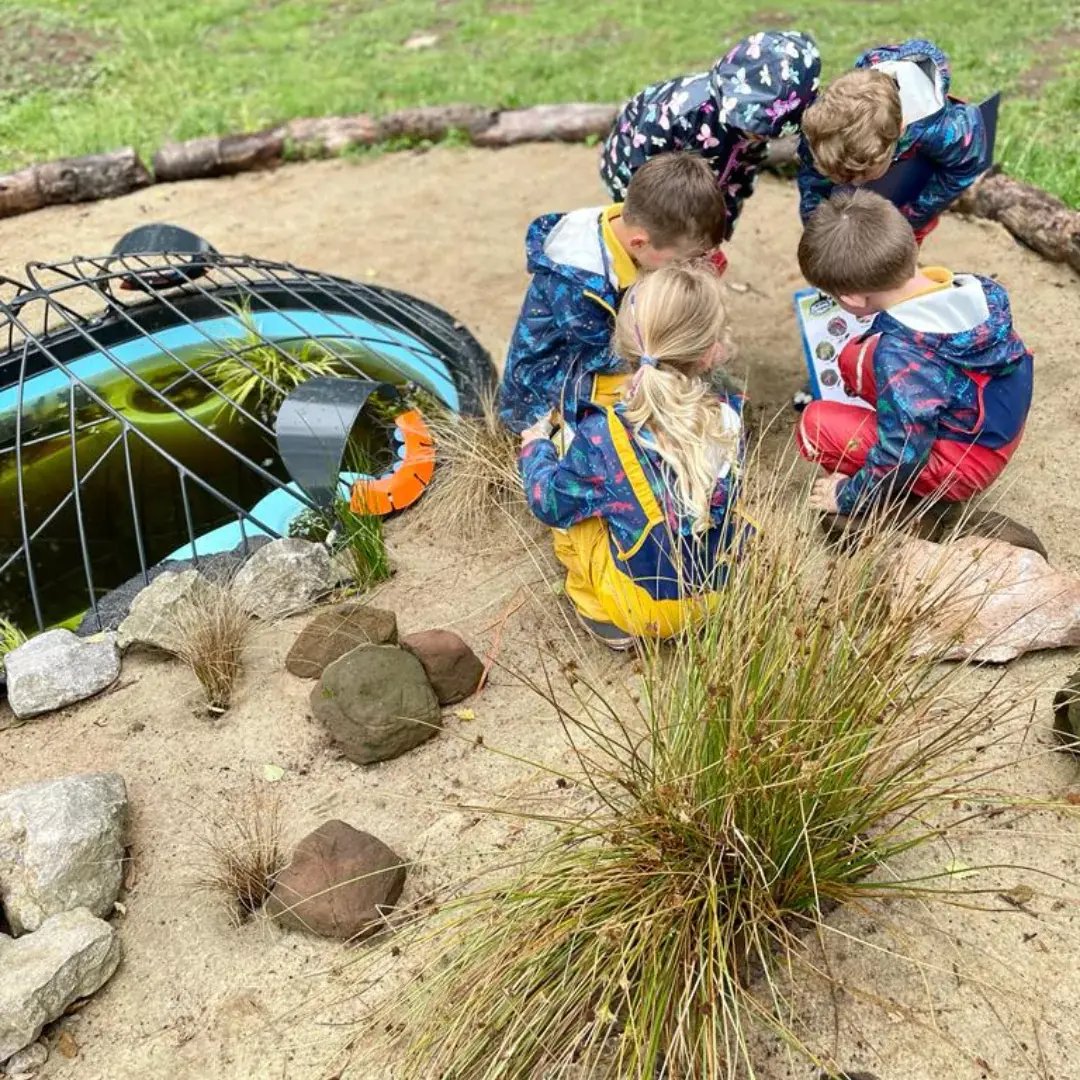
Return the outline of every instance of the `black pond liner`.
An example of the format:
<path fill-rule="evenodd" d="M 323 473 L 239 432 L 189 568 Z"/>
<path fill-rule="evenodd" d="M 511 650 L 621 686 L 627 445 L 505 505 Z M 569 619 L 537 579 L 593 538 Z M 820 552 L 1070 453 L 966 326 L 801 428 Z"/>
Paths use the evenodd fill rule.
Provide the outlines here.
<path fill-rule="evenodd" d="M 471 334 L 447 312 L 402 292 L 271 261 L 207 251 L 113 255 L 26 266 L 26 282 L 0 277 L 0 613 L 27 631 L 61 623 L 103 625 L 97 600 L 124 582 L 149 581 L 153 568 L 169 557 L 198 563 L 208 555 L 248 551 L 252 538 L 284 535 L 283 512 L 317 508 L 311 493 L 292 483 L 278 452 L 272 419 L 296 378 L 280 386 L 270 377 L 284 368 L 303 368 L 305 376 L 327 374 L 310 362 L 332 363 L 334 377 L 419 387 L 451 409 L 474 414 L 496 380 L 491 358 Z M 226 395 L 218 366 L 253 382 L 256 393 Z M 370 418 L 372 438 L 385 440 L 386 431 Z"/>

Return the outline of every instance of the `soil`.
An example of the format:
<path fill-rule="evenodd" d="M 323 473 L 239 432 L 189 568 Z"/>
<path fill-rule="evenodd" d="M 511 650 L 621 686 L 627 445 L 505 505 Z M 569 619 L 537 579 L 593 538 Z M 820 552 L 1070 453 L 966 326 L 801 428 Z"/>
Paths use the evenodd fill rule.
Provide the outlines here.
<path fill-rule="evenodd" d="M 393 762 L 362 769 L 338 758 L 307 710 L 311 685 L 284 672 L 283 659 L 304 618 L 266 630 L 256 646 L 233 708 L 218 720 L 200 713 L 192 678 L 172 660 L 131 653 L 118 684 L 103 697 L 0 733 L 0 774 L 3 788 L 79 771 L 116 770 L 128 781 L 134 816 L 125 912 L 116 916 L 126 959 L 108 986 L 49 1033 L 53 1052 L 43 1076 L 86 1080 L 384 1077 L 359 1044 L 347 1064 L 340 1051 L 356 1034 L 350 1024 L 381 990 L 360 984 L 343 947 L 254 921 L 236 930 L 221 907 L 189 885 L 202 859 L 195 839 L 206 821 L 264 784 L 267 763 L 286 770 L 275 785 L 293 840 L 333 816 L 376 834 L 404 856 L 421 860 L 405 892 L 412 899 L 470 869 L 485 853 L 522 843 L 512 823 L 478 818 L 459 806 L 529 791 L 547 797 L 571 797 L 525 762 L 566 760 L 566 738 L 547 707 L 514 674 L 540 673 L 540 651 L 549 641 L 619 687 L 633 678 L 628 662 L 574 641 L 553 592 L 551 563 L 513 546 L 457 553 L 405 515 L 389 531 L 398 574 L 375 600 L 397 611 L 403 633 L 442 625 L 458 630 L 481 654 L 500 639 L 500 661 L 468 720 L 448 709 L 445 733 Z M 811 1043 L 847 1069 L 870 1069 L 885 1080 L 1080 1076 L 1080 939 L 1076 932 L 1076 823 L 1048 811 L 1000 812 L 973 799 L 985 816 L 971 830 L 922 851 L 904 871 L 938 870 L 948 862 L 1000 865 L 977 876 L 982 909 L 880 905 L 836 910 L 825 938 L 830 971 L 849 989 L 834 996 L 806 988 Z M 242 251 L 405 289 L 448 308 L 501 357 L 525 288 L 522 236 L 538 212 L 601 203 L 593 150 L 553 145 L 497 151 L 443 150 L 285 167 L 273 172 L 153 188 L 107 203 L 47 210 L 0 223 L 0 273 L 19 277 L 23 261 L 107 251 L 121 234 L 140 223 L 163 220 L 193 228 L 224 252 Z M 1017 324 L 1038 359 L 1036 398 L 1025 440 L 997 497 L 1001 509 L 1037 529 L 1056 565 L 1080 571 L 1071 480 L 1080 470 L 1075 362 L 1080 346 L 1080 289 L 1075 275 L 1020 248 L 1000 226 L 948 216 L 926 244 L 925 260 L 995 275 L 1010 289 Z M 766 177 L 746 210 L 730 252 L 730 309 L 754 400 L 765 416 L 772 416 L 801 382 L 802 368 L 790 297 L 801 282 L 793 255 L 799 232 L 793 186 Z M 1025 703 L 996 746 L 971 748 L 991 761 L 1010 761 L 1006 786 L 1032 802 L 1061 796 L 1080 782 L 1076 762 L 1051 751 L 1051 697 L 1077 664 L 1074 652 L 1029 657 L 1010 666 L 1005 684 Z M 761 1075 L 766 1080 L 811 1076 L 808 1060 L 767 1045 Z M 1021 883 L 1034 888 L 1034 898 L 1017 906 L 1001 896 Z M 781 415 L 768 437 L 777 446 L 789 438 L 791 415 Z M 57 1049 L 61 1029 L 79 1049 L 73 1060 Z"/>

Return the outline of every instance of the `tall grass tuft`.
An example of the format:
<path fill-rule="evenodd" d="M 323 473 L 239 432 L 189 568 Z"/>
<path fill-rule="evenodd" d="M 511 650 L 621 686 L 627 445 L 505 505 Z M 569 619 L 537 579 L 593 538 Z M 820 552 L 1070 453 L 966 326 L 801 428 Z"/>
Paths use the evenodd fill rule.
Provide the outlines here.
<path fill-rule="evenodd" d="M 307 379 L 314 376 L 331 376 L 340 373 L 341 363 L 326 347 L 310 339 L 290 348 L 268 341 L 259 331 L 256 318 L 248 306 L 233 305 L 234 316 L 242 327 L 242 335 L 227 341 L 211 354 L 201 357 L 199 361 L 222 394 L 230 400 L 232 410 L 244 409 L 265 420 L 269 418 L 288 394 Z"/>
<path fill-rule="evenodd" d="M 340 499 L 335 501 L 333 538 L 332 543 L 336 551 L 345 558 L 355 589 L 365 591 L 392 577 L 392 569 L 384 538 L 384 524 L 381 517 L 375 514 L 353 511 L 348 500 Z"/>
<path fill-rule="evenodd" d="M 12 622 L 4 617 L 0 616 L 0 671 L 2 671 L 6 655 L 26 642 L 27 636 Z"/>
<path fill-rule="evenodd" d="M 517 463 L 520 439 L 500 423 L 493 390 L 484 397 L 480 415 L 466 416 L 435 408 L 425 415 L 436 444 L 437 464 L 435 480 L 421 503 L 421 516 L 437 535 L 467 542 L 489 541 L 494 531 L 511 523 L 531 521 L 524 497 Z"/>
<path fill-rule="evenodd" d="M 963 668 L 938 664 L 949 643 L 912 658 L 923 595 L 894 600 L 881 573 L 896 538 L 888 526 L 847 557 L 829 553 L 818 540 L 815 519 L 774 492 L 762 496 L 754 510 L 764 522 L 699 631 L 643 656 L 643 693 L 638 707 L 604 686 L 578 683 L 571 703 L 553 683 L 534 687 L 555 709 L 576 751 L 584 801 L 550 818 L 556 838 L 509 875 L 447 902 L 416 945 L 431 962 L 375 1013 L 374 1022 L 403 1032 L 404 1076 L 473 1080 L 524 1080 L 571 1075 L 709 1080 L 767 1076 L 753 1051 L 755 1031 L 771 1031 L 800 1047 L 791 982 L 802 947 L 832 907 L 860 897 L 936 895 L 949 889 L 948 871 L 919 875 L 900 856 L 934 840 L 963 812 L 952 807 L 974 776 L 960 753 L 1003 706 L 982 691 L 961 703 Z"/>
<path fill-rule="evenodd" d="M 276 793 L 253 787 L 240 804 L 226 807 L 207 821 L 202 831 L 196 834 L 194 860 L 196 865 L 190 880 L 191 887 L 223 901 L 234 923 L 238 925 L 258 912 L 269 896 L 276 876 L 286 863 L 280 802 Z"/>
<path fill-rule="evenodd" d="M 231 582 L 206 581 L 174 610 L 170 636 L 176 642 L 174 653 L 193 673 L 199 682 L 209 711 L 217 713 L 225 712 L 231 704 L 234 689 L 243 668 L 245 654 L 255 630 L 255 624 L 245 608 L 243 600 Z"/>

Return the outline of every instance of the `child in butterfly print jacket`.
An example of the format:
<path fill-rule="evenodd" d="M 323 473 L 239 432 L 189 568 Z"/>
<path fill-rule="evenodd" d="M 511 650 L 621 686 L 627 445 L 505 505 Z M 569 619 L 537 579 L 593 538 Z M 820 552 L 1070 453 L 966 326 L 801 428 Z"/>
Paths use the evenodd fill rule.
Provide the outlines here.
<path fill-rule="evenodd" d="M 820 77 L 820 54 L 811 36 L 793 31 L 758 32 L 738 43 L 708 71 L 682 76 L 647 87 L 623 106 L 603 147 L 600 172 L 603 181 L 616 201 L 624 198 L 629 179 L 638 168 L 655 155 L 675 150 L 695 151 L 708 162 L 723 189 L 727 205 L 729 238 L 744 199 L 752 193 L 756 176 L 764 160 L 768 139 L 797 132 L 803 110 L 814 100 Z"/>

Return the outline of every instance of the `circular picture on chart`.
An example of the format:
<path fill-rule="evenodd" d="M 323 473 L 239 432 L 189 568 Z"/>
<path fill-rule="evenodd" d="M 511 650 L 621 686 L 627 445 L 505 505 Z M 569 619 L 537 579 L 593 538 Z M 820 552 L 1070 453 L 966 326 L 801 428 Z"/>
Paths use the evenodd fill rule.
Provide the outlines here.
<path fill-rule="evenodd" d="M 835 337 L 842 337 L 846 335 L 847 331 L 847 324 L 843 318 L 837 316 L 830 320 L 827 326 L 828 333 Z"/>
<path fill-rule="evenodd" d="M 828 342 L 820 342 L 815 349 L 815 354 L 818 360 L 822 362 L 831 362 L 835 359 L 836 351 L 833 345 Z"/>
<path fill-rule="evenodd" d="M 820 374 L 820 380 L 823 385 L 830 388 L 836 386 L 839 381 L 839 376 L 837 372 L 833 370 L 826 370 Z"/>

